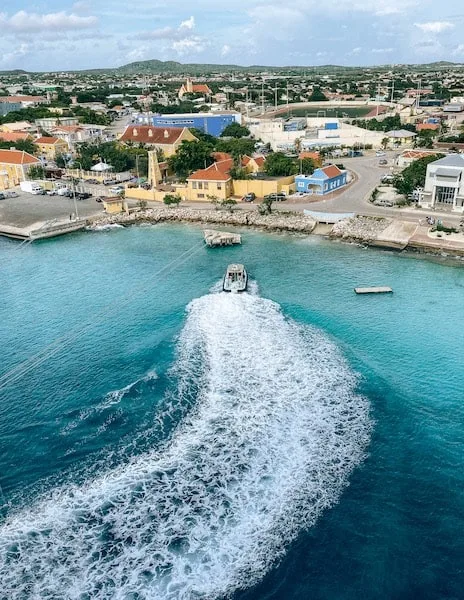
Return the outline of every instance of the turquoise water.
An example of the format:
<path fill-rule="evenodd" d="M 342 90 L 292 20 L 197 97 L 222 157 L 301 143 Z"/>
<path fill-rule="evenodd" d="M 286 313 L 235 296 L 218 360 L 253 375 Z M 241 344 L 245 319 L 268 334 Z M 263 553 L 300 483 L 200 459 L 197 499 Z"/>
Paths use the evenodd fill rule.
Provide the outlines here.
<path fill-rule="evenodd" d="M 244 246 L 213 251 L 202 247 L 200 228 L 166 225 L 72 235 L 18 249 L 16 243 L 0 239 L 0 338 L 4 379 L 0 379 L 0 468 L 3 514 L 0 530 L 0 579 L 4 598 L 222 598 L 247 599 L 463 598 L 464 582 L 464 431 L 463 354 L 464 270 L 459 262 L 449 263 L 331 243 L 322 239 L 244 232 Z M 238 296 L 220 294 L 218 283 L 228 262 L 245 262 L 253 280 L 249 294 Z M 391 285 L 394 295 L 361 297 L 352 292 L 357 285 Z"/>

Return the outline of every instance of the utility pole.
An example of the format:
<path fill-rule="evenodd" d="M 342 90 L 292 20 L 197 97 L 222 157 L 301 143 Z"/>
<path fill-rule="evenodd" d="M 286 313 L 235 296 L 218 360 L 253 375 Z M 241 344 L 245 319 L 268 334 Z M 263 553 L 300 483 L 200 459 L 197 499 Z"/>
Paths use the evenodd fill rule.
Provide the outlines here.
<path fill-rule="evenodd" d="M 262 92 L 261 96 L 262 104 L 262 114 L 264 114 L 264 79 L 263 77 L 262 84 Z"/>
<path fill-rule="evenodd" d="M 379 111 L 380 99 L 380 83 L 378 84 L 377 95 L 377 100 L 376 117 L 380 116 L 379 115 Z"/>
<path fill-rule="evenodd" d="M 275 88 L 275 110 L 277 111 L 278 100 L 277 95 L 278 97 L 277 90 L 277 83 L 276 81 Z"/>

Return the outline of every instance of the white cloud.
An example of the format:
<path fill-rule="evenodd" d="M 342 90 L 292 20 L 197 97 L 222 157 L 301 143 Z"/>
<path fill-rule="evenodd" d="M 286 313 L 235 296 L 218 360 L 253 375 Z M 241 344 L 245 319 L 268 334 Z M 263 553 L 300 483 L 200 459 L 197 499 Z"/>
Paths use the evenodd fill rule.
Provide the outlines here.
<path fill-rule="evenodd" d="M 195 21 L 192 15 L 188 20 L 182 21 L 177 28 L 168 26 L 150 31 L 144 31 L 132 36 L 135 39 L 165 39 L 178 40 L 182 39 L 186 36 L 188 31 L 192 31 L 195 27 Z"/>
<path fill-rule="evenodd" d="M 192 15 L 189 19 L 181 22 L 179 28 L 180 30 L 184 29 L 193 30 L 195 27 L 195 20 L 193 16 Z"/>
<path fill-rule="evenodd" d="M 28 13 L 22 10 L 18 12 L 10 17 L 5 13 L 0 14 L 0 28 L 4 32 L 13 33 L 46 31 L 47 30 L 54 29 L 62 31 L 89 28 L 95 26 L 98 21 L 97 17 L 93 16 L 82 17 L 74 14 L 68 14 L 63 11 L 55 13 L 42 14 L 32 13 Z"/>
<path fill-rule="evenodd" d="M 454 56 L 460 56 L 464 55 L 464 44 L 461 43 L 456 47 L 453 49 L 452 54 Z"/>
<path fill-rule="evenodd" d="M 439 34 L 447 30 L 452 29 L 455 27 L 453 23 L 446 21 L 432 21 L 434 22 L 414 23 L 415 26 L 425 33 Z"/>
<path fill-rule="evenodd" d="M 362 48 L 360 47 L 354 47 L 349 54 L 353 55 L 357 55 L 361 52 Z"/>
<path fill-rule="evenodd" d="M 10 64 L 14 64 L 16 60 L 21 59 L 28 55 L 30 53 L 31 49 L 29 44 L 23 43 L 16 49 L 6 53 L 1 54 L 0 65 L 5 66 L 9 66 Z"/>
<path fill-rule="evenodd" d="M 200 53 L 206 49 L 207 45 L 206 41 L 202 38 L 198 36 L 191 36 L 186 38 L 178 40 L 173 42 L 171 48 L 175 51 L 181 56 L 191 52 Z"/>
<path fill-rule="evenodd" d="M 388 53 L 393 52 L 394 49 L 392 48 L 374 48 L 370 50 L 373 53 L 379 53 L 377 54 L 384 53 Z"/>
<path fill-rule="evenodd" d="M 226 56 L 230 53 L 231 49 L 230 45 L 224 44 L 221 50 L 221 56 Z"/>

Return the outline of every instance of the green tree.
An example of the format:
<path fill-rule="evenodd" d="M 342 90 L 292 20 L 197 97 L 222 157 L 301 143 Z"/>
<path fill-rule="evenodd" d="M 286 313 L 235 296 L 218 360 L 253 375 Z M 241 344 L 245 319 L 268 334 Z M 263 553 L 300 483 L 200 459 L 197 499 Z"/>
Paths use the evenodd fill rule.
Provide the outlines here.
<path fill-rule="evenodd" d="M 198 141 L 183 141 L 174 155 L 168 158 L 168 164 L 170 169 L 175 172 L 177 176 L 185 179 L 193 171 L 206 168 L 214 162 L 211 156 L 212 148 L 208 143 Z"/>
<path fill-rule="evenodd" d="M 247 127 L 243 126 L 236 122 L 234 122 L 225 127 L 225 128 L 221 134 L 221 137 L 226 137 L 239 138 L 246 137 L 250 135 L 250 131 Z"/>
<path fill-rule="evenodd" d="M 35 145 L 31 139 L 19 140 L 13 143 L 4 141 L 1 138 L 1 131 L 0 134 L 0 149 L 10 149 L 13 145 L 16 150 L 22 151 L 26 152 L 30 154 L 34 154 L 38 151 L 38 147 Z"/>
<path fill-rule="evenodd" d="M 235 166 L 230 169 L 229 173 L 233 180 L 247 180 L 252 178 L 251 174 L 244 168 L 240 166 Z"/>
<path fill-rule="evenodd" d="M 45 172 L 44 168 L 40 165 L 33 165 L 29 168 L 28 173 L 28 177 L 30 180 L 39 179 L 45 179 Z"/>
<path fill-rule="evenodd" d="M 312 175 L 315 169 L 315 164 L 312 158 L 305 158 L 301 160 L 301 173 L 305 174 L 306 175 Z"/>
<path fill-rule="evenodd" d="M 216 139 L 215 149 L 216 151 L 229 153 L 233 157 L 235 161 L 239 161 L 242 156 L 247 155 L 251 156 L 254 151 L 255 142 L 253 140 L 245 138 L 235 138 L 231 139 Z"/>
<path fill-rule="evenodd" d="M 259 214 L 263 216 L 272 214 L 272 206 L 273 202 L 272 198 L 268 196 L 268 197 L 264 198 L 263 202 L 262 203 L 258 205 L 258 210 Z"/>
<path fill-rule="evenodd" d="M 427 167 L 429 163 L 433 162 L 444 156 L 443 154 L 438 154 L 425 157 L 414 161 L 398 175 L 394 177 L 393 185 L 397 191 L 397 192 L 406 196 L 410 194 L 418 187 L 423 187 L 425 183 Z"/>
<path fill-rule="evenodd" d="M 226 209 L 230 212 L 232 213 L 236 207 L 237 203 L 238 202 L 234 199 L 232 198 L 228 198 L 221 201 L 221 207 Z"/>
<path fill-rule="evenodd" d="M 163 199 L 164 204 L 168 206 L 178 206 L 182 200 L 180 195 L 178 194 L 166 194 Z"/>
<path fill-rule="evenodd" d="M 384 150 L 387 148 L 389 142 L 389 138 L 387 137 L 383 137 L 381 141 L 381 145 Z"/>
<path fill-rule="evenodd" d="M 264 164 L 264 169 L 267 174 L 271 176 L 288 176 L 294 174 L 298 172 L 298 167 L 296 162 L 289 157 L 280 152 L 276 152 L 269 155 L 266 160 Z"/>
<path fill-rule="evenodd" d="M 311 102 L 323 102 L 328 101 L 328 99 L 318 86 L 314 86 L 311 94 L 308 100 Z"/>

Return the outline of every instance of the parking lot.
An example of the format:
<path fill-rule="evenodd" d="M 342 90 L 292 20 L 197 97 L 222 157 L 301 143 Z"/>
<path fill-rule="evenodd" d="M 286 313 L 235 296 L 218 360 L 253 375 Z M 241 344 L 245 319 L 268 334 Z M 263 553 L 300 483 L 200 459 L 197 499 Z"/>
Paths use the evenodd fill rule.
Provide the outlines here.
<path fill-rule="evenodd" d="M 8 197 L 0 201 L 0 225 L 22 228 L 28 228 L 34 224 L 41 224 L 50 221 L 63 221 L 74 217 L 76 212 L 73 198 L 62 196 L 35 195 L 21 190 L 15 187 L 16 197 Z M 103 204 L 96 202 L 96 195 L 84 200 L 76 200 L 77 211 L 78 217 L 85 218 L 100 214 L 103 210 Z"/>

